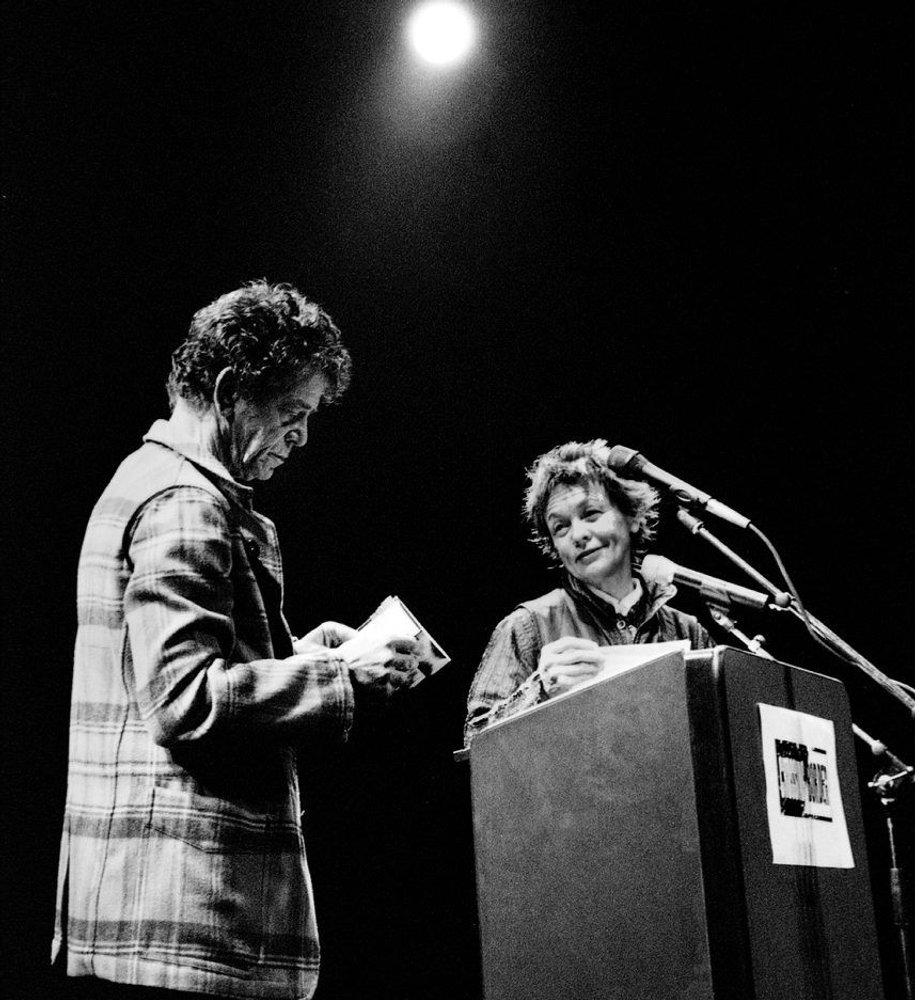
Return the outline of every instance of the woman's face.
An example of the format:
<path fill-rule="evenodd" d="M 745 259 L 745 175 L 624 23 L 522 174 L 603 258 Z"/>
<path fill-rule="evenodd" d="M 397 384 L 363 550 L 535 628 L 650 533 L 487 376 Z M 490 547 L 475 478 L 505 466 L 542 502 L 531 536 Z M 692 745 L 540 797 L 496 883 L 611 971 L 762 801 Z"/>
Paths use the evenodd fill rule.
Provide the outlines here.
<path fill-rule="evenodd" d="M 584 583 L 617 597 L 625 596 L 631 587 L 631 536 L 635 520 L 623 515 L 609 499 L 603 488 L 594 484 L 558 485 L 551 494 L 546 507 L 546 524 L 556 552 L 569 573 Z"/>
<path fill-rule="evenodd" d="M 316 410 L 327 387 L 326 379 L 320 374 L 307 373 L 303 375 L 289 388 L 262 402 L 254 402 L 240 398 L 235 401 L 228 427 L 228 435 L 226 465 L 233 476 L 240 481 L 267 480 L 286 461 L 294 448 L 303 446 L 307 442 L 309 417 Z"/>

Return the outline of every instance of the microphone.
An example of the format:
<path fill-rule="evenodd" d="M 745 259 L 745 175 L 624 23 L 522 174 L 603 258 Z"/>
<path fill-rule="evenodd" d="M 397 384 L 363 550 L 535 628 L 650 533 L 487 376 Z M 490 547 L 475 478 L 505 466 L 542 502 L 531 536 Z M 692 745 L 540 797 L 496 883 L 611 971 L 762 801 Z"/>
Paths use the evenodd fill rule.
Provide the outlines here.
<path fill-rule="evenodd" d="M 611 447 L 608 458 L 608 464 L 615 472 L 624 477 L 642 479 L 670 490 L 679 502 L 693 506 L 698 506 L 718 517 L 741 528 L 747 528 L 750 524 L 750 520 L 712 497 L 646 460 L 642 455 L 634 450 L 621 445 Z"/>
<path fill-rule="evenodd" d="M 716 605 L 725 606 L 738 605 L 759 609 L 766 608 L 771 602 L 778 607 L 787 607 L 787 595 L 770 596 L 679 565 L 660 555 L 651 554 L 644 557 L 641 567 L 642 574 L 646 579 L 664 583 L 679 583 L 699 591 L 703 598 Z"/>

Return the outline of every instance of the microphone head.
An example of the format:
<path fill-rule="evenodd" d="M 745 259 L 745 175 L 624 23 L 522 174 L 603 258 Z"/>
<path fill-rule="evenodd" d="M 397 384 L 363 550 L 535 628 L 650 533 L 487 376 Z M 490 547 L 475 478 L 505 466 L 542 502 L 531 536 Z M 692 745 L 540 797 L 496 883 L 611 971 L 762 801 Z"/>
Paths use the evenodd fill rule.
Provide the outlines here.
<path fill-rule="evenodd" d="M 643 558 L 641 566 L 641 574 L 646 581 L 662 584 L 668 584 L 673 583 L 676 566 L 672 561 L 665 557 L 655 554 L 649 554 Z"/>
<path fill-rule="evenodd" d="M 608 466 L 616 472 L 620 474 L 624 472 L 629 464 L 636 458 L 639 453 L 635 450 L 621 445 L 615 445 L 610 449 L 607 460 Z"/>

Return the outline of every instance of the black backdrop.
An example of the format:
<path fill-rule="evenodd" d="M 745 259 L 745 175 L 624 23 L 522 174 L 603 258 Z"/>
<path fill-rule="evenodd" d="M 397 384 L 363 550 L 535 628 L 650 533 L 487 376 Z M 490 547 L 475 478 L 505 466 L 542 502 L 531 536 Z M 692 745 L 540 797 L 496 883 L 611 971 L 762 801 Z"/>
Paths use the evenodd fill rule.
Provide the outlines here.
<path fill-rule="evenodd" d="M 278 523 L 286 562 L 288 615 L 295 629 L 329 618 L 359 624 L 387 592 L 401 595 L 453 656 L 453 663 L 366 738 L 307 767 L 308 818 L 326 961 L 321 997 L 462 997 L 474 993 L 473 916 L 466 803 L 449 755 L 459 744 L 465 692 L 491 628 L 516 603 L 553 585 L 518 521 L 525 466 L 560 441 L 601 436 L 632 447 L 749 515 L 778 546 L 808 607 L 886 673 L 913 682 L 907 583 L 914 550 L 910 495 L 913 176 L 911 35 L 900 9 L 811 12 L 786 4 L 724 10 L 639 3 L 476 2 L 484 33 L 465 69 L 438 78 L 411 65 L 401 41 L 406 2 L 153 3 L 8 3 L 5 8 L 4 339 L 4 863 L 7 966 L 32 989 L 43 983 L 63 796 L 76 559 L 87 514 L 116 464 L 166 406 L 162 378 L 193 310 L 251 277 L 291 281 L 331 311 L 355 357 L 356 381 L 342 404 L 317 418 L 305 453 L 261 490 L 261 508 Z M 741 619 L 746 632 L 764 631 L 778 657 L 845 680 L 859 724 L 912 759 L 906 716 L 888 696 L 815 646 L 794 621 Z M 715 552 L 674 524 L 667 513 L 657 548 L 677 561 L 746 583 Z M 709 526 L 771 578 L 776 569 L 760 543 L 726 526 Z M 883 878 L 883 834 L 877 806 L 867 802 L 875 877 Z"/>

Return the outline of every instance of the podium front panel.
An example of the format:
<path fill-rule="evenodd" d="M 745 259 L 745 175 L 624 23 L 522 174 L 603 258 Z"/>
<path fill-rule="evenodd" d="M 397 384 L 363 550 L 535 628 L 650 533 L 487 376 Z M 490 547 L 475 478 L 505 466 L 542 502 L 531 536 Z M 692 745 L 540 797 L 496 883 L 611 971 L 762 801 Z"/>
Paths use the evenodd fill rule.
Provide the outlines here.
<path fill-rule="evenodd" d="M 485 1000 L 705 1000 L 882 1000 L 880 973 L 848 705 L 843 686 L 832 679 L 725 647 L 699 653 L 669 654 L 622 675 L 569 693 L 493 726 L 476 736 L 469 753 Z M 773 864 L 769 833 L 758 704 L 778 706 L 833 720 L 845 817 L 856 866 L 846 869 Z"/>
<path fill-rule="evenodd" d="M 559 698 L 481 732 L 472 743 L 470 757 L 485 1000 L 591 1000 L 595 998 L 701 1000 L 712 997 L 690 735 L 685 699 L 685 668 L 682 654 L 671 654 L 630 673 Z"/>

